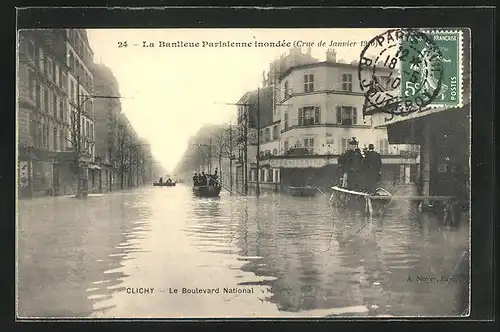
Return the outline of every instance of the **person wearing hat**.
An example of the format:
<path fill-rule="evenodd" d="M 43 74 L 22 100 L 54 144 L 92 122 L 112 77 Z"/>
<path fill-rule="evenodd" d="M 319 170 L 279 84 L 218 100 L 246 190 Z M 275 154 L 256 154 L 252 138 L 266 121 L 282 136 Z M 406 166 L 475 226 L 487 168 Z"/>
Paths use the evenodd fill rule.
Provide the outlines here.
<path fill-rule="evenodd" d="M 356 140 L 354 136 L 349 142 L 347 149 L 339 158 L 338 161 L 339 167 L 341 171 L 342 176 L 340 181 L 342 188 L 352 187 L 351 185 L 356 181 L 352 178 L 354 169 L 353 168 L 358 160 L 359 156 L 354 156 L 356 155 L 355 150 L 358 146 L 358 142 Z"/>
<path fill-rule="evenodd" d="M 365 175 L 365 190 L 370 193 L 372 193 L 376 190 L 376 186 L 380 179 L 380 177 L 382 162 L 380 154 L 374 151 L 374 144 L 369 144 L 368 150 L 365 155 L 363 166 L 363 171 Z"/>

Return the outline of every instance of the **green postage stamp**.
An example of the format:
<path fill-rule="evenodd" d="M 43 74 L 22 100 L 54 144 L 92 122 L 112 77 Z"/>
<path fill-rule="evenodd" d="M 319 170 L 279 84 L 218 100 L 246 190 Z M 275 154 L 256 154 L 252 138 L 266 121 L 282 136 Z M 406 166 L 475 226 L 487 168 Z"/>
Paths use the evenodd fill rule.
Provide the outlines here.
<path fill-rule="evenodd" d="M 420 67 L 416 66 L 411 59 L 402 62 L 402 84 L 404 96 L 411 96 L 418 98 L 417 88 L 424 94 L 429 93 L 433 93 L 432 99 L 429 105 L 434 106 L 460 107 L 462 103 L 462 38 L 461 31 L 431 30 L 422 32 L 431 39 L 434 44 L 430 43 L 425 39 L 420 39 L 415 45 L 411 46 L 409 41 L 403 41 L 403 47 L 413 47 L 420 52 L 421 56 L 420 63 Z M 421 77 L 421 82 L 417 82 L 412 85 L 412 79 L 411 75 L 416 72 L 420 73 Z"/>
<path fill-rule="evenodd" d="M 361 53 L 359 65 L 359 72 L 360 85 L 365 95 L 368 106 L 376 112 L 384 112 L 403 115 L 431 108 L 454 108 L 463 106 L 463 42 L 462 31 L 458 30 L 428 29 L 391 29 L 373 38 Z M 366 71 L 370 72 L 367 76 Z"/>

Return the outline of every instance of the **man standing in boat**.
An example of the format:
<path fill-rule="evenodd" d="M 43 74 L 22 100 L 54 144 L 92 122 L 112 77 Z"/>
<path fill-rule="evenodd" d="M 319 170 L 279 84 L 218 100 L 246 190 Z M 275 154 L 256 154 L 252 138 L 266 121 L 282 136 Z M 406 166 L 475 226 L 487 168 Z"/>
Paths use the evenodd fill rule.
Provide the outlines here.
<path fill-rule="evenodd" d="M 352 188 L 355 183 L 355 179 L 353 177 L 356 170 L 355 167 L 360 162 L 359 158 L 363 158 L 361 154 L 358 155 L 355 151 L 358 145 L 358 143 L 354 137 L 353 137 L 348 146 L 346 151 L 339 157 L 338 161 L 339 167 L 341 171 L 342 176 L 341 181 L 341 188 Z"/>
<path fill-rule="evenodd" d="M 193 178 L 192 177 L 193 183 L 194 186 L 198 186 L 198 175 L 195 171 Z"/>
<path fill-rule="evenodd" d="M 381 155 L 374 150 L 374 144 L 369 144 L 368 150 L 365 155 L 363 166 L 363 172 L 365 176 L 365 190 L 370 193 L 374 193 L 376 189 L 376 186 L 380 179 L 380 177 L 382 162 Z"/>

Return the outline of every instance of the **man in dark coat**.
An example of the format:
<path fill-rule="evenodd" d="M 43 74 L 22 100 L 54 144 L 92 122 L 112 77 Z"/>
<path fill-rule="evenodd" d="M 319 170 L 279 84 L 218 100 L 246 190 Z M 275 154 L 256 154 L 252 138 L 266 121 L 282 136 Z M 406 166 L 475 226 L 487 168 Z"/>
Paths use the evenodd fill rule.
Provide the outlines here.
<path fill-rule="evenodd" d="M 363 167 L 364 172 L 366 181 L 365 188 L 369 193 L 373 193 L 376 189 L 377 183 L 379 182 L 381 170 L 382 162 L 380 154 L 374 151 L 374 145 L 370 143 L 367 153 L 366 151 Z"/>
<path fill-rule="evenodd" d="M 363 166 L 364 158 L 362 154 L 360 149 L 356 147 L 353 153 L 350 158 L 350 171 L 348 177 L 351 179 L 348 184 L 350 189 L 357 190 L 355 191 L 360 191 L 364 189 L 364 178 L 362 170 L 363 170 Z"/>
<path fill-rule="evenodd" d="M 193 181 L 193 185 L 195 186 L 198 186 L 198 175 L 195 171 L 193 178 L 192 177 Z"/>
<path fill-rule="evenodd" d="M 338 161 L 339 167 L 341 170 L 342 177 L 341 182 L 341 187 L 346 188 L 351 187 L 355 180 L 353 177 L 353 168 L 358 162 L 359 156 L 353 157 L 356 155 L 355 150 L 358 144 L 354 136 L 350 142 L 349 140 L 349 145 L 346 151 L 339 157 Z"/>

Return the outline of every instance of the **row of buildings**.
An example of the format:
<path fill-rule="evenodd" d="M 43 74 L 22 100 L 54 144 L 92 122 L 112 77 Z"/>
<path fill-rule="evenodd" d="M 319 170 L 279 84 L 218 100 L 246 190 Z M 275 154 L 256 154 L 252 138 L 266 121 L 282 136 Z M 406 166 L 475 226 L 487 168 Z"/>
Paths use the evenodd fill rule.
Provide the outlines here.
<path fill-rule="evenodd" d="M 152 181 L 155 164 L 148 144 L 137 135 L 121 108 L 118 82 L 109 68 L 93 62 L 93 54 L 85 29 L 48 29 L 44 30 L 23 30 L 19 32 L 18 45 L 18 110 L 17 114 L 18 134 L 18 192 L 20 198 L 27 197 L 67 195 L 79 194 L 84 192 L 97 193 L 133 187 Z"/>

